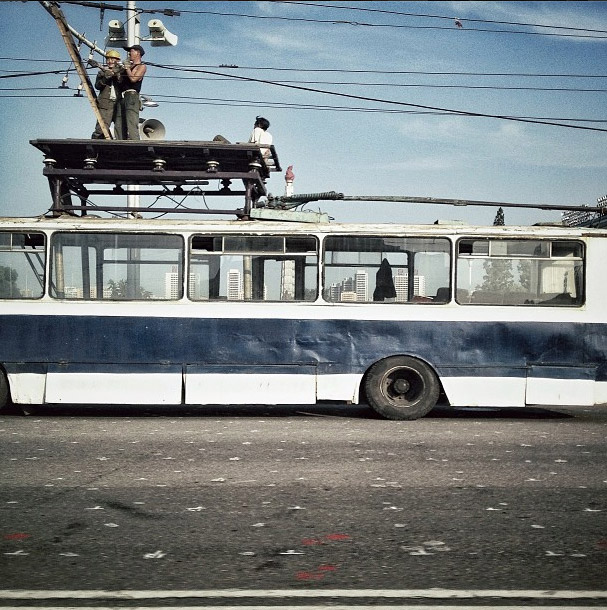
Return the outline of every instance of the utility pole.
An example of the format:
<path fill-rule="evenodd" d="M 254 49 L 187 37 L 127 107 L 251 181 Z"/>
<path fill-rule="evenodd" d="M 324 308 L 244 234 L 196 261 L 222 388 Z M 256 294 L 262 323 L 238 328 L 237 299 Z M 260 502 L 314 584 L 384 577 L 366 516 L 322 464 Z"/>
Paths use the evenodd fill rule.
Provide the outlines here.
<path fill-rule="evenodd" d="M 139 17 L 136 11 L 135 0 L 127 0 L 127 17 L 126 21 L 127 25 L 127 48 L 140 43 L 139 29 Z M 126 188 L 129 193 L 127 195 L 127 207 L 135 209 L 139 208 L 140 204 L 140 197 L 138 193 L 139 187 L 138 185 L 130 185 Z M 131 214 L 135 216 L 135 211 Z"/>
<path fill-rule="evenodd" d="M 112 139 L 107 125 L 105 124 L 97 106 L 95 93 L 92 84 L 82 63 L 80 54 L 75 44 L 68 24 L 63 13 L 56 2 L 41 1 L 40 3 L 51 15 L 55 20 L 66 46 L 71 59 L 74 64 L 77 73 L 80 78 L 83 88 L 92 107 L 103 134 L 106 139 Z"/>

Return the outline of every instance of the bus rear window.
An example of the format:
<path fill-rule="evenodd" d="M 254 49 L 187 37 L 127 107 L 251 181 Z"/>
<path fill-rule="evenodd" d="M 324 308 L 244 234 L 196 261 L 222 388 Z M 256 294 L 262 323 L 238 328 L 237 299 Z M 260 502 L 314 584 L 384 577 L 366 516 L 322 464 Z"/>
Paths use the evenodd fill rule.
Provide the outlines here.
<path fill-rule="evenodd" d="M 8 232 L 0 232 L 0 299 L 36 299 L 42 297 L 44 292 L 46 238 L 44 234 L 40 233 Z"/>
<path fill-rule="evenodd" d="M 457 301 L 463 304 L 546 306 L 581 306 L 584 300 L 584 274 L 583 243 L 574 241 L 526 239 L 505 240 L 501 239 L 463 239 L 458 242 L 457 279 Z"/>

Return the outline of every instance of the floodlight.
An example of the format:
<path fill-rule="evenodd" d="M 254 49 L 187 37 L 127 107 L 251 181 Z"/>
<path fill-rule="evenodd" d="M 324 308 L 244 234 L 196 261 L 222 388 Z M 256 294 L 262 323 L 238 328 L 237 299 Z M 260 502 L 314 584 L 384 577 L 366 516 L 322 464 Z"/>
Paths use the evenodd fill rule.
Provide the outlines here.
<path fill-rule="evenodd" d="M 120 20 L 111 20 L 108 25 L 108 35 L 105 40 L 105 46 L 122 48 L 127 45 L 127 36 L 124 25 Z"/>
<path fill-rule="evenodd" d="M 150 33 L 149 41 L 151 42 L 151 46 L 175 46 L 178 41 L 178 36 L 170 32 L 164 25 L 161 20 L 153 19 L 148 22 L 148 26 Z"/>

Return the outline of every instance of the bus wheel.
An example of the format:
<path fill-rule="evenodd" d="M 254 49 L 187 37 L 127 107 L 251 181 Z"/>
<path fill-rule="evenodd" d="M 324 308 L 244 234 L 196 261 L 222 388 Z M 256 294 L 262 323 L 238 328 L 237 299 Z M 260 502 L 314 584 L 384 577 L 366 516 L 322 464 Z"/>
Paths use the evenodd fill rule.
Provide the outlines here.
<path fill-rule="evenodd" d="M 0 412 L 6 409 L 10 402 L 10 394 L 8 380 L 4 372 L 0 367 Z"/>
<path fill-rule="evenodd" d="M 406 356 L 396 356 L 387 358 L 376 363 L 370 368 L 366 376 L 365 389 L 370 406 L 381 415 L 391 420 L 414 420 L 422 417 L 431 411 L 437 402 L 440 392 L 440 383 L 434 371 L 425 363 L 417 359 Z"/>

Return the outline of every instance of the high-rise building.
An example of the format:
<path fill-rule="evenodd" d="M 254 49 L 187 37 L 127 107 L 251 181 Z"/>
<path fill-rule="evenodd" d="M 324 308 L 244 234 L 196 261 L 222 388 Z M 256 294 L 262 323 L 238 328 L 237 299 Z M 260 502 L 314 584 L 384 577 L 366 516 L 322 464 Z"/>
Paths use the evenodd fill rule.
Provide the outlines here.
<path fill-rule="evenodd" d="M 181 283 L 179 279 L 179 275 L 177 271 L 173 269 L 173 271 L 165 273 L 165 298 L 170 300 L 174 300 L 180 298 L 181 287 Z"/>
<path fill-rule="evenodd" d="M 190 273 L 189 278 L 189 290 L 190 298 L 197 300 L 201 299 L 201 284 L 200 275 L 196 273 Z"/>
<path fill-rule="evenodd" d="M 368 275 L 367 271 L 363 270 L 358 270 L 355 275 L 355 284 L 356 300 L 360 302 L 364 302 L 368 301 Z"/>
<path fill-rule="evenodd" d="M 286 260 L 282 262 L 281 269 L 281 293 L 280 300 L 293 300 L 295 297 L 295 260 Z M 264 293 L 264 299 L 267 297 Z"/>
<path fill-rule="evenodd" d="M 341 284 L 337 283 L 333 283 L 330 287 L 328 292 L 328 300 L 334 302 L 340 301 L 341 292 L 342 292 Z"/>
<path fill-rule="evenodd" d="M 396 294 L 396 302 L 406 302 L 408 299 L 408 270 L 403 268 L 399 268 L 393 278 Z M 426 296 L 425 275 L 414 275 L 414 296 Z"/>
<path fill-rule="evenodd" d="M 181 279 L 176 267 L 174 267 L 172 271 L 165 273 L 165 299 L 170 300 L 176 300 L 181 298 Z M 190 285 L 189 289 L 191 298 L 198 299 L 200 296 L 200 275 L 195 273 L 190 273 L 189 278 Z"/>
<path fill-rule="evenodd" d="M 395 287 L 396 295 L 395 302 L 406 302 L 408 293 L 408 273 L 407 269 L 400 268 L 396 270 L 396 275 L 393 276 L 394 285 Z"/>
<path fill-rule="evenodd" d="M 236 269 L 230 269 L 227 276 L 227 300 L 243 300 L 244 296 L 242 274 L 240 270 Z"/>

